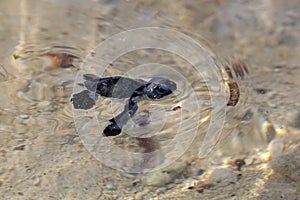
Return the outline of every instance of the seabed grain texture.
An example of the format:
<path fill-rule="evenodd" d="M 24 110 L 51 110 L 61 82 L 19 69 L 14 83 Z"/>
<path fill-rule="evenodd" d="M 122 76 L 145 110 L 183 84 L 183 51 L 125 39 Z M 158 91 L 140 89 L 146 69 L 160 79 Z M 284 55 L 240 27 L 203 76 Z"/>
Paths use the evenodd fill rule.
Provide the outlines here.
<path fill-rule="evenodd" d="M 66 0 L 62 1 L 54 0 L 1 0 L 0 5 L 0 127 L 0 199 L 107 199 L 150 199 L 179 200 L 193 199 L 218 200 L 222 199 L 261 200 L 293 200 L 300 199 L 299 145 L 300 137 L 300 55 L 300 0 L 294 0 L 255 0 L 251 1 L 245 0 L 204 0 L 196 1 L 116 0 L 112 1 L 104 0 Z M 128 174 L 104 166 L 87 151 L 75 128 L 70 101 L 74 79 L 83 58 L 102 41 L 112 35 L 122 31 L 145 26 L 153 26 L 169 28 L 182 32 L 199 41 L 205 38 L 217 54 L 228 60 L 235 58 L 246 63 L 250 72 L 249 98 L 255 93 L 253 104 L 273 129 L 262 129 L 262 133 L 271 134 L 273 140 L 262 148 L 222 157 L 217 161 L 213 159 L 201 160 L 195 155 L 184 155 L 168 168 L 146 174 Z M 128 65 L 140 63 L 133 59 L 124 64 Z M 125 146 L 136 145 L 135 141 L 128 140 Z"/>

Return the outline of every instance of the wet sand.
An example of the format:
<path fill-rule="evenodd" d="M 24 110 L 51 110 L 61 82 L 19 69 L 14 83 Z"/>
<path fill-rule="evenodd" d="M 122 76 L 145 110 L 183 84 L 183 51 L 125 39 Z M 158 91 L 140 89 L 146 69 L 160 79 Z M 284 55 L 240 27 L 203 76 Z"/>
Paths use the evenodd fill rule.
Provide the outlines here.
<path fill-rule="evenodd" d="M 294 111 L 300 111 L 299 95 L 300 79 L 299 53 L 300 47 L 300 16 L 298 12 L 300 8 L 300 1 L 295 0 L 283 1 L 278 0 L 260 1 L 209 1 L 205 0 L 197 1 L 65 1 L 48 0 L 38 1 L 20 1 L 15 0 L 0 2 L 0 52 L 0 90 L 2 94 L 0 101 L 0 199 L 267 199 L 299 199 L 299 173 L 295 173 L 299 164 L 292 159 L 299 153 L 300 130 L 300 117 Z M 203 42 L 203 37 L 219 56 L 228 61 L 240 60 L 247 64 L 250 72 L 249 77 L 240 83 L 246 85 L 247 89 L 244 95 L 250 99 L 250 107 L 259 112 L 262 119 L 258 120 L 257 125 L 262 134 L 270 134 L 268 127 L 272 126 L 277 133 L 271 141 L 265 140 L 256 147 L 256 142 L 250 141 L 251 145 L 238 146 L 231 149 L 225 145 L 236 143 L 224 142 L 226 137 L 218 144 L 210 156 L 200 160 L 193 149 L 184 154 L 174 165 L 150 174 L 128 174 L 104 166 L 87 151 L 79 136 L 74 124 L 70 98 L 73 91 L 73 84 L 78 68 L 87 54 L 99 43 L 112 35 L 122 31 L 145 26 L 155 26 L 169 28 L 185 33 L 197 41 Z M 237 159 L 242 159 L 246 163 L 237 166 Z M 68 58 L 72 60 L 74 67 L 70 67 Z M 282 165 L 272 164 L 277 159 Z M 127 64 L 135 63 L 129 60 Z"/>

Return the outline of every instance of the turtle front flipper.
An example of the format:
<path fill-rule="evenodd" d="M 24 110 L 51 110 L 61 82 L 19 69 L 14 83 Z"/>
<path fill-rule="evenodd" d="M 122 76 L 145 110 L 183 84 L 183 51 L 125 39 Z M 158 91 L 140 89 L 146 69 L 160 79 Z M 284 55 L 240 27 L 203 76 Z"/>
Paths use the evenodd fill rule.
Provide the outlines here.
<path fill-rule="evenodd" d="M 110 136 L 116 136 L 120 134 L 124 125 L 126 125 L 126 124 L 133 115 L 137 112 L 138 108 L 137 101 L 134 99 L 136 98 L 130 98 L 128 102 L 125 106 L 123 111 L 119 114 L 113 118 L 108 121 L 112 123 L 106 127 L 103 132 L 103 135 L 107 137 Z"/>

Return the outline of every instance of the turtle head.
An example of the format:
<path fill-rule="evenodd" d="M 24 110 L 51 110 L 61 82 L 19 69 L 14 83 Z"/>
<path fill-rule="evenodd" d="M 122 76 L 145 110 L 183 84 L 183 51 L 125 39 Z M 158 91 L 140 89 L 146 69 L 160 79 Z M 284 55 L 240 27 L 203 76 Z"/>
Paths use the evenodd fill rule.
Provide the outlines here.
<path fill-rule="evenodd" d="M 177 89 L 176 84 L 176 83 L 167 79 L 159 77 L 155 77 L 157 78 L 152 78 L 149 82 L 148 86 L 145 88 L 147 97 L 154 100 L 160 99 L 170 94 Z"/>

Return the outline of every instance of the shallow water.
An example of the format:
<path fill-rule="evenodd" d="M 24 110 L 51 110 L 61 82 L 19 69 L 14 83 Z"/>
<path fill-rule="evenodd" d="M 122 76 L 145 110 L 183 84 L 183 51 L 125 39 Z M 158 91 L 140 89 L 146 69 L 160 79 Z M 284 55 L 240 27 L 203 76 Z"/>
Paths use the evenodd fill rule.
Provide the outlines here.
<path fill-rule="evenodd" d="M 300 2 L 291 0 L 284 3 L 280 1 L 170 1 L 101 1 L 14 0 L 0 2 L 0 91 L 2 95 L 0 99 L 0 194 L 2 199 L 116 199 L 133 198 L 184 199 L 189 198 L 228 199 L 231 194 L 220 196 L 223 187 L 230 191 L 238 191 L 237 199 L 265 198 L 264 188 L 256 181 L 260 178 L 267 186 L 269 168 L 249 165 L 249 180 L 241 183 L 238 189 L 233 186 L 219 186 L 204 194 L 182 190 L 200 168 L 210 169 L 225 163 L 224 158 L 253 157 L 265 153 L 269 142 L 278 135 L 284 138 L 286 148 L 299 142 L 299 129 L 290 126 L 285 114 L 289 110 L 300 110 L 299 98 L 300 74 L 298 51 L 300 39 L 299 33 L 300 25 L 298 13 Z M 115 138 L 102 138 L 101 133 L 109 118 L 123 110 L 124 100 L 99 98 L 93 111 L 73 110 L 70 100 L 73 93 L 82 90 L 82 73 L 93 73 L 109 76 L 123 75 L 148 80 L 155 76 L 163 76 L 175 81 L 178 87 L 173 96 L 159 101 L 139 103 L 139 111 L 123 131 L 127 133 Z M 183 32 L 201 45 L 202 53 L 188 54 L 193 45 L 185 45 L 184 40 L 171 40 L 178 35 L 152 35 L 150 31 L 126 41 L 122 41 L 102 50 L 98 45 L 113 35 L 130 29 L 155 26 Z M 177 174 L 168 184 L 162 184 L 160 193 L 142 181 L 149 175 L 138 173 L 162 169 L 176 161 L 186 162 L 186 172 Z M 112 62 L 108 59 L 121 47 L 131 44 L 134 49 L 139 41 L 172 49 L 174 53 L 159 49 L 147 49 L 127 52 Z M 245 63 L 250 73 L 231 80 L 225 69 L 226 64 L 231 67 L 236 63 Z M 230 94 L 228 81 L 234 81 L 239 85 L 240 99 L 237 106 L 231 107 L 226 105 Z M 131 138 L 142 134 L 155 136 L 143 142 Z M 245 191 L 246 183 L 254 184 L 252 194 Z M 288 181 L 284 194 L 293 198 Z M 190 60 L 180 57 L 179 53 L 192 56 Z M 214 72 L 219 79 L 210 78 Z M 220 139 L 217 128 L 222 127 Z M 203 158 L 199 158 L 199 151 L 203 154 Z"/>

